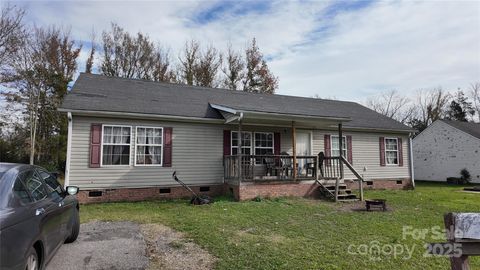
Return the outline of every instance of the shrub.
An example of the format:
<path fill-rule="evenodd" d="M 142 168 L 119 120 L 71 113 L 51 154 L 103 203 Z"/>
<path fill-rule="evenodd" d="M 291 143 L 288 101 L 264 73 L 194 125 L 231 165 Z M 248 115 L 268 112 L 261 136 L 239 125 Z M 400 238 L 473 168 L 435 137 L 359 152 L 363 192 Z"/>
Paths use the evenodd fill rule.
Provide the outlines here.
<path fill-rule="evenodd" d="M 462 179 L 465 183 L 469 183 L 471 179 L 471 176 L 469 172 L 466 168 L 465 168 L 461 170 L 460 173 Z"/>

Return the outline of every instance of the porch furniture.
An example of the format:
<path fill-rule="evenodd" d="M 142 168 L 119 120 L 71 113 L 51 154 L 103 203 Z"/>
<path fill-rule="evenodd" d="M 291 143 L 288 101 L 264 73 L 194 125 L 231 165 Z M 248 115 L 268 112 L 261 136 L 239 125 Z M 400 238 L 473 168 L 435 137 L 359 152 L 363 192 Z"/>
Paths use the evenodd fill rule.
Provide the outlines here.
<path fill-rule="evenodd" d="M 307 162 L 305 165 L 306 176 L 314 176 L 316 168 L 316 166 L 314 162 Z"/>
<path fill-rule="evenodd" d="M 280 161 L 281 173 L 282 177 L 286 178 L 287 177 L 290 175 L 289 172 L 293 172 L 293 169 L 292 160 L 287 152 L 282 152 L 281 155 Z"/>
<path fill-rule="evenodd" d="M 386 200 L 384 199 L 368 199 L 364 202 L 366 202 L 366 210 L 369 211 L 373 208 L 376 208 L 381 209 L 384 211 L 386 211 Z"/>
<path fill-rule="evenodd" d="M 264 157 L 263 160 L 263 164 L 265 164 L 266 175 L 269 176 L 277 175 L 280 168 L 276 165 L 275 159 L 272 155 L 271 157 Z"/>

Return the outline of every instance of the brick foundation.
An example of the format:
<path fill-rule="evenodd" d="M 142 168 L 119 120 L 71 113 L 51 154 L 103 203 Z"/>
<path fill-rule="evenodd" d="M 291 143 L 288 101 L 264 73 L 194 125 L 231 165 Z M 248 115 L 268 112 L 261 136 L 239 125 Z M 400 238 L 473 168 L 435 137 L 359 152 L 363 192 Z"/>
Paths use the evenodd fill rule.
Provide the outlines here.
<path fill-rule="evenodd" d="M 109 202 L 132 201 L 138 201 L 160 199 L 168 199 L 189 198 L 192 196 L 190 192 L 179 186 L 173 187 L 160 187 L 138 188 L 129 188 L 107 189 L 85 190 L 80 190 L 77 196 L 79 202 L 83 204 L 94 203 Z M 203 186 L 193 186 L 191 187 L 198 195 L 218 196 L 224 194 L 224 185 L 205 185 Z M 95 197 L 90 193 L 101 192 L 101 196 Z M 209 191 L 200 191 L 200 187 L 209 187 Z M 161 193 L 161 190 L 166 192 L 166 189 L 170 189 L 170 193 Z"/>
<path fill-rule="evenodd" d="M 363 184 L 364 191 L 366 189 L 375 189 L 379 190 L 392 189 L 410 189 L 412 186 L 411 179 L 409 178 L 393 178 L 391 179 L 373 179 L 372 181 L 366 181 L 368 182 Z M 347 188 L 354 190 L 359 188 L 359 185 L 357 181 L 354 182 L 352 181 L 345 180 L 345 184 L 347 185 Z M 369 182 L 372 184 L 367 183 Z"/>
<path fill-rule="evenodd" d="M 250 200 L 259 197 L 269 198 L 289 196 L 298 197 L 319 197 L 318 185 L 313 181 L 269 181 L 253 183 L 245 182 L 239 185 L 215 185 L 195 186 L 191 187 L 197 194 L 210 196 L 231 195 L 238 201 Z M 125 201 L 138 201 L 158 199 L 167 199 L 190 198 L 192 194 L 179 185 L 174 187 L 127 188 L 92 190 L 81 190 L 77 196 L 78 200 L 83 204 L 92 203 Z M 364 182 L 363 189 L 407 189 L 412 187 L 410 178 L 400 178 L 396 179 L 374 179 L 371 186 Z M 349 189 L 358 189 L 358 182 L 345 180 L 345 183 Z M 102 195 L 97 197 L 91 196 L 91 192 L 98 192 L 101 191 Z M 209 187 L 209 191 L 200 191 L 200 187 Z M 170 189 L 170 193 L 161 193 L 161 189 Z"/>

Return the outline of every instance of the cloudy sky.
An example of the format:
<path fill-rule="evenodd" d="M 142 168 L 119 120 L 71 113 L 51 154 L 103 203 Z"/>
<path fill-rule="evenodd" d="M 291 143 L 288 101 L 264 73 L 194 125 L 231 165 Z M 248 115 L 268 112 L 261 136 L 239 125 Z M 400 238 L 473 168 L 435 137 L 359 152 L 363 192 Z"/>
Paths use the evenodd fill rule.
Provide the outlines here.
<path fill-rule="evenodd" d="M 177 57 L 186 40 L 193 38 L 204 44 L 212 44 L 224 50 L 229 42 L 237 49 L 244 49 L 248 40 L 256 36 L 259 45 L 269 61 L 270 69 L 281 79 L 278 93 L 290 95 L 332 97 L 341 99 L 361 101 L 368 97 L 393 88 L 410 95 L 416 90 L 441 86 L 446 89 L 467 88 L 470 83 L 480 80 L 480 1 L 377 2 L 373 1 L 301 1 L 297 2 L 275 1 L 97 1 L 45 1 L 25 2 L 16 2 L 27 9 L 27 22 L 41 26 L 53 24 L 69 26 L 74 39 L 87 45 L 93 28 L 99 36 L 102 30 L 109 28 L 110 22 L 116 22 L 130 32 L 142 31 L 171 50 L 172 56 Z M 84 66 L 87 50 L 82 55 L 80 66 Z"/>

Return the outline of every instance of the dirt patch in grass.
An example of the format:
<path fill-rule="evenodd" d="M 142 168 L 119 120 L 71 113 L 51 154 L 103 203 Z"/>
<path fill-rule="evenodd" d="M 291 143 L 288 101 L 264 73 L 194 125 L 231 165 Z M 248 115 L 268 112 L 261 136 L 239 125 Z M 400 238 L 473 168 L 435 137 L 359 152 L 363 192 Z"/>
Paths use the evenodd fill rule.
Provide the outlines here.
<path fill-rule="evenodd" d="M 361 211 L 367 212 L 366 207 L 365 201 L 356 201 L 352 202 L 340 202 L 334 205 L 337 211 L 348 212 L 363 212 Z M 388 201 L 386 202 L 387 206 L 387 212 L 395 210 L 389 205 Z M 371 208 L 373 209 L 369 212 L 383 212 L 382 210 L 377 207 L 378 208 Z"/>
<path fill-rule="evenodd" d="M 149 256 L 150 262 L 148 269 L 164 269 L 168 270 L 197 269 L 213 269 L 217 259 L 199 246 L 186 237 L 181 233 L 160 224 L 147 224 L 140 226 L 147 245 L 147 255 Z"/>

